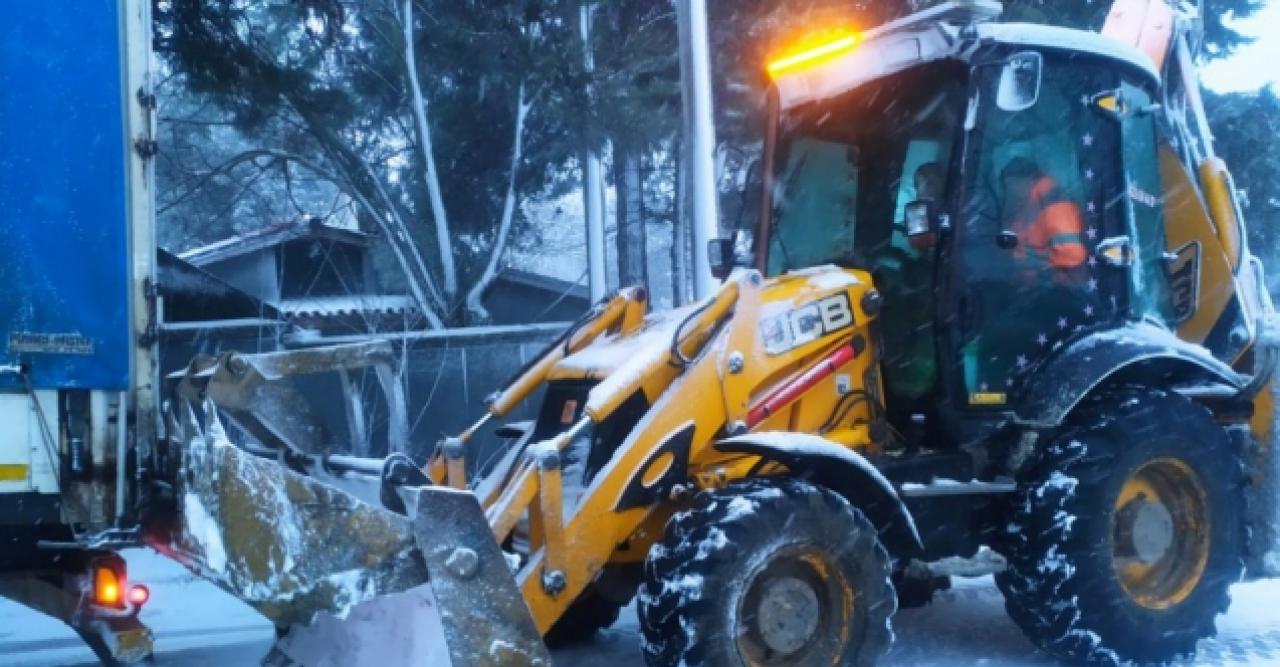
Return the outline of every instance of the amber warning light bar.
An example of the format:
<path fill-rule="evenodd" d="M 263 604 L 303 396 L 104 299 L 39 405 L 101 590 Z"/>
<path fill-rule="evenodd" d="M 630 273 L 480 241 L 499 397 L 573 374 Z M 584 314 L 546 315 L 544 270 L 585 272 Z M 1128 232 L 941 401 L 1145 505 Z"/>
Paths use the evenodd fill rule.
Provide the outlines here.
<path fill-rule="evenodd" d="M 818 43 L 812 41 L 767 64 L 767 72 L 774 77 L 786 73 L 814 67 L 830 61 L 854 50 L 859 42 L 859 34 L 846 32 L 835 36 L 829 36 Z"/>

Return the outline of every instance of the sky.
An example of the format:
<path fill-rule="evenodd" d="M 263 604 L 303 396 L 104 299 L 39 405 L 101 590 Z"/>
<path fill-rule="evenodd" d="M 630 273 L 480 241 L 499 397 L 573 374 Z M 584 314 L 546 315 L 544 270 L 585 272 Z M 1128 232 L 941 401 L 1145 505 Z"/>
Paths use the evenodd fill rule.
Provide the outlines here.
<path fill-rule="evenodd" d="M 1231 57 L 1212 63 L 1202 70 L 1202 80 L 1209 88 L 1219 92 L 1253 91 L 1265 85 L 1272 84 L 1280 91 L 1280 0 L 1269 0 L 1269 4 L 1249 19 L 1230 21 L 1231 26 L 1247 36 L 1256 38 L 1254 42 L 1240 48 Z"/>

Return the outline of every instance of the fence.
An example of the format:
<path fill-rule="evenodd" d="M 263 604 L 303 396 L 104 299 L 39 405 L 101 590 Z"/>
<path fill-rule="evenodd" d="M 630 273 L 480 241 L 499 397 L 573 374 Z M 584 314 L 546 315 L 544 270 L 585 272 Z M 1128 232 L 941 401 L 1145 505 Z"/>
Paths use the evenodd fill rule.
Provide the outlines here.
<path fill-rule="evenodd" d="M 459 433 L 485 413 L 484 398 L 499 388 L 569 326 L 568 322 L 535 324 L 326 338 L 278 336 L 275 329 L 254 327 L 170 330 L 164 338 L 161 357 L 165 374 L 181 371 L 194 354 L 216 355 L 227 351 L 262 352 L 384 339 L 392 343 L 404 383 L 410 432 L 407 453 L 422 461 L 442 436 Z M 318 422 L 340 442 L 340 450 L 363 456 L 386 456 L 388 410 L 373 369 L 350 376 L 351 389 L 360 399 L 363 428 L 353 430 L 344 387 L 338 373 L 317 374 L 296 379 L 296 386 L 307 399 Z M 493 429 L 501 425 L 496 423 L 478 433 L 473 461 L 482 464 L 494 449 Z M 503 421 L 508 422 L 534 418 L 541 395 L 533 396 Z M 352 441 L 356 432 L 364 432 L 363 441 Z"/>

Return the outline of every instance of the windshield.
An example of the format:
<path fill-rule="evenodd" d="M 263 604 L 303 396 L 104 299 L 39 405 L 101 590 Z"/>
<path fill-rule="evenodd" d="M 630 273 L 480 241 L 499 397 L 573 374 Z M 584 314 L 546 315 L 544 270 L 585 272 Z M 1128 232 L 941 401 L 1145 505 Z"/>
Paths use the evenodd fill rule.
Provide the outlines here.
<path fill-rule="evenodd" d="M 769 275 L 826 263 L 867 268 L 881 264 L 882 257 L 913 257 L 916 253 L 908 243 L 901 222 L 906 204 L 917 199 L 942 199 L 946 188 L 947 165 L 964 113 L 965 69 L 956 63 L 938 63 L 905 72 L 828 101 L 807 105 L 781 117 L 774 170 L 767 268 Z"/>

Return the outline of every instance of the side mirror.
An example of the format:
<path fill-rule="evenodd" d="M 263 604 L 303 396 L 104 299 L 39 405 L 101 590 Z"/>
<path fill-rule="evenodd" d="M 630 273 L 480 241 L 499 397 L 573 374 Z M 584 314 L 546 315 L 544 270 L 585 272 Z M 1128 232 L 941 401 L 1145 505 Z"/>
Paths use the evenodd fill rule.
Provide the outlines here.
<path fill-rule="evenodd" d="M 727 277 L 735 267 L 755 265 L 755 256 L 753 250 L 754 236 L 751 232 L 743 230 L 736 230 L 731 237 L 722 237 L 711 239 L 708 243 L 708 263 L 713 277 L 722 280 Z"/>
<path fill-rule="evenodd" d="M 1116 120 L 1120 120 L 1128 116 L 1131 110 L 1127 101 L 1119 89 L 1113 90 L 1106 90 L 1094 95 L 1092 99 L 1093 106 L 1109 117 Z"/>
<path fill-rule="evenodd" d="M 725 237 L 708 240 L 707 252 L 708 262 L 712 276 L 720 280 L 727 278 L 734 268 L 734 239 Z"/>
<path fill-rule="evenodd" d="M 945 216 L 941 214 L 933 200 L 929 199 L 914 200 L 907 204 L 904 211 L 904 220 L 907 238 L 912 247 L 919 249 L 931 248 L 936 244 L 939 234 L 945 230 L 947 226 Z"/>
<path fill-rule="evenodd" d="M 1105 90 L 1093 96 L 1092 101 L 1093 106 L 1115 120 L 1123 120 L 1131 115 L 1143 116 L 1156 114 L 1162 110 L 1163 106 L 1158 103 L 1151 103 L 1140 107 L 1132 108 L 1120 90 Z"/>
<path fill-rule="evenodd" d="M 1001 110 L 1009 112 L 1021 111 L 1036 105 L 1041 85 L 1043 59 L 1040 53 L 1032 51 L 1024 51 L 1012 55 L 1006 60 L 1001 72 L 996 94 L 996 103 Z"/>

